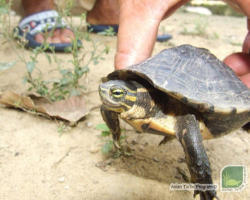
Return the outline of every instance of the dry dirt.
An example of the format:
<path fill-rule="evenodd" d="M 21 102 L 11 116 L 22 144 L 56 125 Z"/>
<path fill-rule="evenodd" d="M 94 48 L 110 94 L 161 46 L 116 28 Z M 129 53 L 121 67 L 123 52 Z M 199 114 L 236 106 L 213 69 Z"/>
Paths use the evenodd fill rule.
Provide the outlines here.
<path fill-rule="evenodd" d="M 158 144 L 162 137 L 145 134 L 139 135 L 132 131 L 127 132 L 127 143 L 133 151 L 133 156 L 114 159 L 104 156 L 100 150 L 104 142 L 100 138 L 100 131 L 96 130 L 95 126 L 103 122 L 98 109 L 92 112 L 74 128 L 61 135 L 58 132 L 58 124 L 54 121 L 13 109 L 8 109 L 0 106 L 0 200 L 7 200 L 116 200 L 161 200 L 174 199 L 183 200 L 192 199 L 192 191 L 169 191 L 170 183 L 186 183 L 189 175 L 186 165 L 183 161 L 184 155 L 181 147 L 176 139 L 158 148 Z M 167 43 L 156 43 L 154 54 L 165 48 L 186 43 L 207 48 L 221 59 L 233 52 L 240 51 L 242 42 L 246 33 L 246 20 L 242 18 L 212 16 L 208 17 L 201 17 L 197 15 L 176 13 L 161 25 L 169 33 L 173 34 L 173 39 Z M 230 164 L 239 165 L 245 165 L 250 172 L 250 134 L 242 130 L 238 130 L 221 138 L 203 141 L 212 166 L 214 184 L 220 184 L 220 172 L 223 167 Z M 89 107 L 99 106 L 100 102 L 97 90 L 101 78 L 113 70 L 113 60 L 116 44 L 116 37 L 106 37 L 92 34 L 91 38 L 102 42 L 110 47 L 110 53 L 105 56 L 105 60 L 96 65 L 90 66 L 90 72 L 88 76 L 89 88 L 88 103 Z M 19 62 L 12 68 L 0 74 L 0 92 L 11 90 L 24 93 L 27 88 L 22 82 L 26 71 L 25 65 Z M 232 200 L 250 200 L 250 186 L 248 185 L 243 191 L 232 193 L 218 192 L 219 199 Z M 1 62 L 9 62 L 17 59 L 16 53 L 13 49 L 13 44 L 2 44 L 0 48 Z M 199 23 L 205 24 L 207 37 L 181 34 L 186 29 L 191 32 Z M 53 66 L 47 64 L 46 58 L 40 57 L 39 66 L 43 72 L 48 72 Z M 28 57 L 31 53 L 27 50 L 18 49 L 14 47 L 23 57 Z M 68 60 L 70 56 L 66 54 L 58 54 L 61 59 Z M 250 174 L 247 179 L 250 184 Z"/>

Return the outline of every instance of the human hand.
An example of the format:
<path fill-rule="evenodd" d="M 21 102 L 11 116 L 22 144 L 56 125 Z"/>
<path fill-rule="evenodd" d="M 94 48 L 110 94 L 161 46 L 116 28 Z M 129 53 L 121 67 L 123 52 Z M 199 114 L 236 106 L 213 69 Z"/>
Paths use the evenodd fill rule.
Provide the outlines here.
<path fill-rule="evenodd" d="M 224 59 L 224 63 L 225 63 L 230 67 L 233 69 L 233 70 L 245 85 L 250 88 L 250 19 L 247 20 L 248 26 L 248 32 L 245 38 L 242 49 L 242 52 L 234 53 L 228 56 Z"/>
<path fill-rule="evenodd" d="M 119 24 L 118 40 L 117 51 L 115 59 L 115 68 L 120 69 L 140 62 L 146 59 L 151 55 L 157 35 L 158 30 L 161 20 L 173 13 L 175 10 L 184 4 L 190 0 L 187 0 L 126 0 L 119 0 L 120 11 Z"/>

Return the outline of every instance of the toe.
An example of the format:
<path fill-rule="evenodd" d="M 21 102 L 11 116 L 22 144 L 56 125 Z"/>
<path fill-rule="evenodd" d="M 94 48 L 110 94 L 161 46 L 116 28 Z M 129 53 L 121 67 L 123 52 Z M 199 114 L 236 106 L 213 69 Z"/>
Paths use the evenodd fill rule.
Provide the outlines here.
<path fill-rule="evenodd" d="M 53 34 L 49 34 L 49 37 L 46 38 L 46 42 L 49 43 L 71 43 L 71 42 L 75 37 L 73 31 L 69 29 L 57 29 L 55 30 L 54 30 Z M 41 33 L 39 33 L 35 35 L 35 39 L 38 43 L 42 43 L 45 42 L 45 38 L 43 34 Z"/>
<path fill-rule="evenodd" d="M 34 38 L 35 38 L 36 42 L 41 43 L 43 43 L 45 39 L 44 38 L 44 37 L 42 33 L 37 33 L 39 34 L 36 34 Z"/>
<path fill-rule="evenodd" d="M 52 42 L 55 43 L 61 43 L 61 33 L 60 29 L 56 29 L 55 31 L 54 29 L 53 36 L 51 38 Z"/>
<path fill-rule="evenodd" d="M 230 67 L 232 68 L 235 73 L 239 76 L 241 76 L 245 74 L 250 73 L 250 66 L 249 68 L 250 60 L 250 55 L 245 53 L 239 52 L 241 53 L 234 53 L 228 56 L 224 59 L 224 63 L 225 63 Z"/>
<path fill-rule="evenodd" d="M 65 29 L 61 30 L 61 41 L 64 43 L 70 43 L 75 37 L 73 32 L 71 31 L 73 30 L 68 29 Z"/>

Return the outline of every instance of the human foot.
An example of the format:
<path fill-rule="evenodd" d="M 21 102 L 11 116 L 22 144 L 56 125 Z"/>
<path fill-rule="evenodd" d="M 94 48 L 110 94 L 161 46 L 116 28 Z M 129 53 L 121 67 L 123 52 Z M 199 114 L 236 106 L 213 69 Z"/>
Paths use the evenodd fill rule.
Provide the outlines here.
<path fill-rule="evenodd" d="M 53 31 L 53 34 L 48 34 L 50 35 L 46 38 L 44 34 L 42 33 L 37 33 L 34 37 L 34 38 L 38 43 L 42 43 L 45 42 L 45 38 L 47 39 L 46 42 L 49 43 L 71 43 L 75 36 L 74 35 L 73 31 L 69 29 L 65 28 L 61 29 L 57 29 Z"/>
<path fill-rule="evenodd" d="M 18 38 L 25 38 L 27 42 L 25 47 L 35 48 L 40 46 L 46 41 L 50 47 L 54 47 L 54 51 L 65 51 L 69 47 L 73 46 L 72 40 L 74 39 L 74 35 L 72 31 L 68 28 L 65 22 L 63 21 L 55 10 L 45 10 L 47 11 L 42 11 L 28 16 L 21 20 L 17 28 L 17 34 Z M 77 40 L 77 47 L 81 47 L 81 42 Z"/>
<path fill-rule="evenodd" d="M 87 13 L 87 21 L 89 24 L 96 25 L 117 25 L 119 22 L 119 7 L 118 0 L 97 0 L 92 10 Z"/>
<path fill-rule="evenodd" d="M 41 12 L 50 10 L 54 10 L 55 8 L 53 0 L 39 0 L 35 1 L 31 0 L 22 0 L 22 4 L 24 9 L 25 14 L 25 18 L 32 15 L 33 14 Z M 47 40 L 48 43 L 70 43 L 74 38 L 75 37 L 73 31 L 69 29 L 65 28 L 57 28 L 59 29 L 55 29 L 53 33 L 48 35 Z M 41 33 L 36 33 L 38 34 L 34 35 L 34 38 L 36 42 L 41 43 L 45 42 L 45 35 Z"/>

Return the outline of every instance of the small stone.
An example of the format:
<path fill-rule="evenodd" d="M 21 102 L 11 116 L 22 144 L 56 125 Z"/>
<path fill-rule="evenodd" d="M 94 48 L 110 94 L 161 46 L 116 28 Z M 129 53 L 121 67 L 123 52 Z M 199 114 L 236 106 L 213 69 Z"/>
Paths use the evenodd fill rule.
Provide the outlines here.
<path fill-rule="evenodd" d="M 140 145 L 138 149 L 140 152 L 144 150 L 144 146 Z"/>
<path fill-rule="evenodd" d="M 95 164 L 95 166 L 103 170 L 103 171 L 107 171 L 112 163 L 114 161 L 111 159 L 107 159 L 109 160 L 101 161 Z"/>
<path fill-rule="evenodd" d="M 159 162 L 159 159 L 157 157 L 153 157 L 153 161 L 158 162 Z"/>
<path fill-rule="evenodd" d="M 180 157 L 180 158 L 177 159 L 177 162 L 180 163 L 184 163 L 185 161 L 185 159 Z"/>
<path fill-rule="evenodd" d="M 131 142 L 132 145 L 134 145 L 138 144 L 136 140 L 134 138 Z"/>
<path fill-rule="evenodd" d="M 68 190 L 70 188 L 68 187 L 70 186 L 66 185 L 65 184 L 64 189 Z"/>
<path fill-rule="evenodd" d="M 176 168 L 178 175 L 180 175 L 181 176 L 183 180 L 188 181 L 188 179 L 189 179 L 184 170 L 178 167 L 176 167 Z"/>
<path fill-rule="evenodd" d="M 111 165 L 113 162 L 113 160 L 111 159 L 107 159 L 105 162 L 106 165 Z"/>
<path fill-rule="evenodd" d="M 96 146 L 91 146 L 89 152 L 93 154 L 97 153 L 99 150 L 100 149 Z"/>
<path fill-rule="evenodd" d="M 144 145 L 144 147 L 148 146 L 148 142 L 146 142 L 142 145 Z"/>
<path fill-rule="evenodd" d="M 18 153 L 17 151 L 14 156 L 16 157 L 20 155 L 19 151 Z"/>
<path fill-rule="evenodd" d="M 173 178 L 180 180 L 183 178 L 179 175 L 175 175 L 175 177 Z"/>
<path fill-rule="evenodd" d="M 57 180 L 61 183 L 63 183 L 65 181 L 65 177 L 61 177 Z"/>
<path fill-rule="evenodd" d="M 91 122 L 86 122 L 86 126 L 89 128 L 93 126 L 93 123 Z"/>

